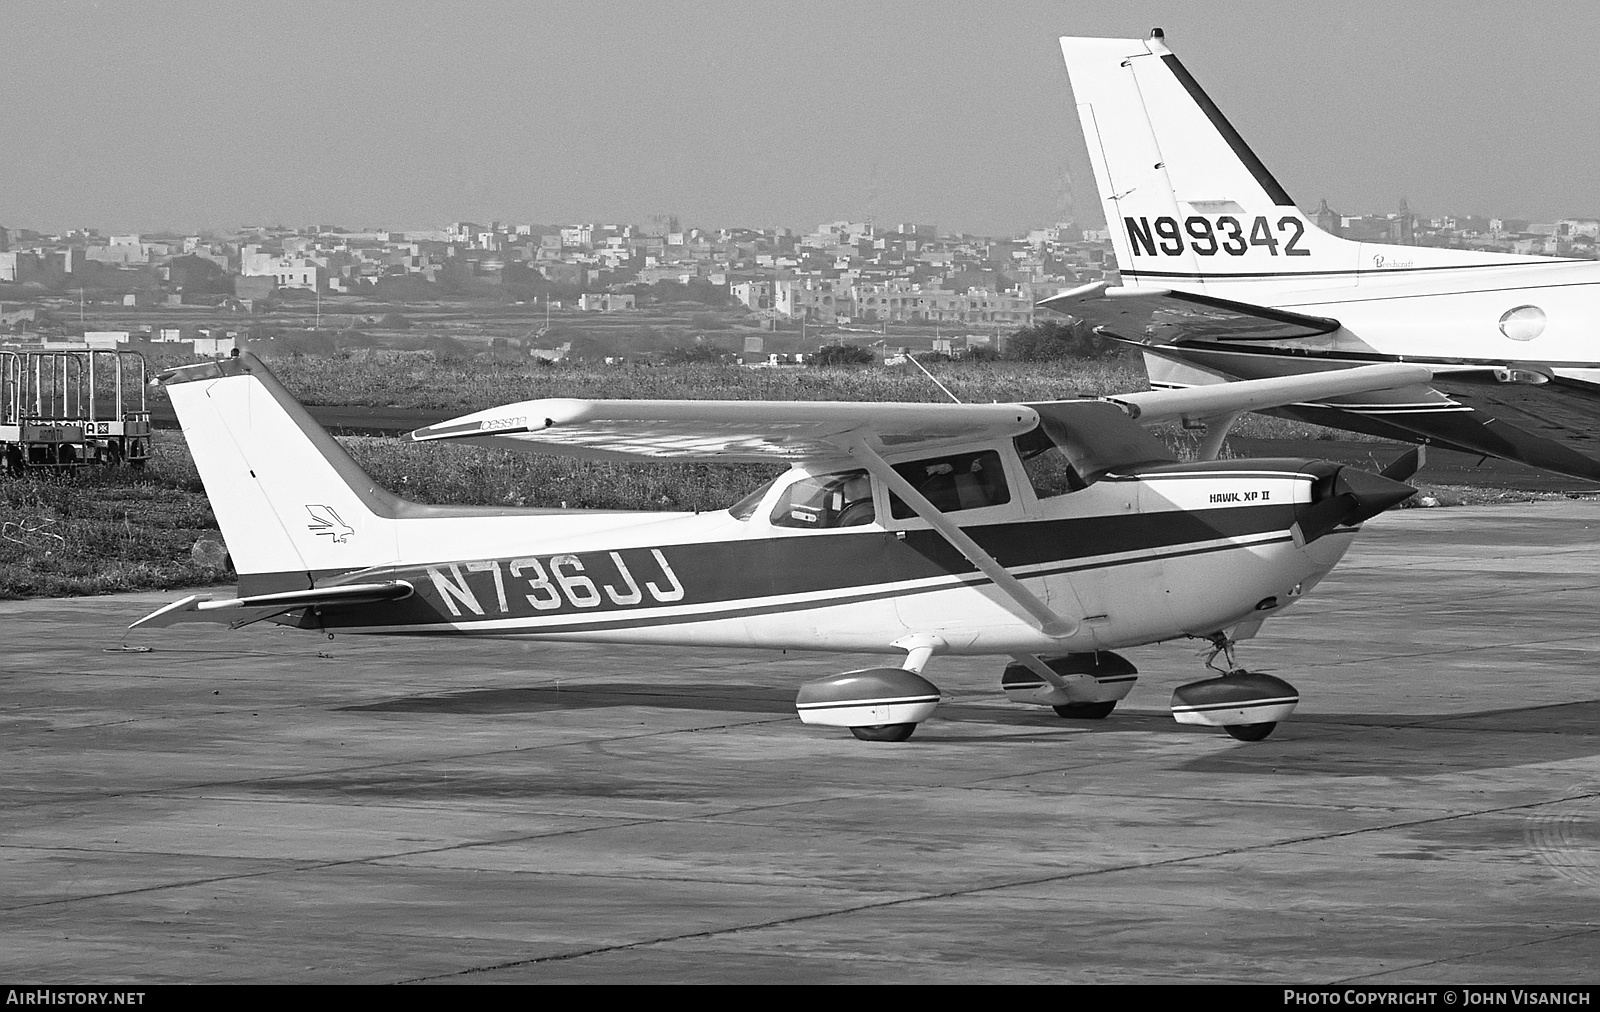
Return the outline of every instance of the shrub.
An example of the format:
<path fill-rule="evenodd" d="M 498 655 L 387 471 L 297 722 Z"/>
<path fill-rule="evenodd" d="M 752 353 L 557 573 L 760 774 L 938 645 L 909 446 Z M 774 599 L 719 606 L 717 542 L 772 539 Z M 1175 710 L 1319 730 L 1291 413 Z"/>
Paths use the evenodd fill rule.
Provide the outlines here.
<path fill-rule="evenodd" d="M 811 365 L 821 367 L 831 367 L 869 364 L 876 361 L 876 356 L 869 350 L 851 345 L 840 344 L 821 347 L 808 359 Z"/>

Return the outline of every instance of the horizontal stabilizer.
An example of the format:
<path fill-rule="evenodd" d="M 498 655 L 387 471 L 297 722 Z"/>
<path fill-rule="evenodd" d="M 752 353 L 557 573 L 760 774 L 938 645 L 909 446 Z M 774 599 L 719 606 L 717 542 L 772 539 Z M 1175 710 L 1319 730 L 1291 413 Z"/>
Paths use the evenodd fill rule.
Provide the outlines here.
<path fill-rule="evenodd" d="M 164 627 L 183 622 L 213 622 L 238 626 L 306 607 L 362 604 L 404 599 L 413 593 L 414 587 L 406 581 L 392 581 L 384 583 L 357 584 L 251 596 L 218 601 L 192 594 L 134 622 L 129 628 Z"/>
<path fill-rule="evenodd" d="M 1143 424 L 1152 425 L 1190 419 L 1219 417 L 1246 411 L 1258 411 L 1341 395 L 1427 384 L 1433 378 L 1433 370 L 1425 366 L 1405 363 L 1385 363 L 1339 370 L 1126 394 L 1110 399 L 1131 409 L 1134 417 Z"/>

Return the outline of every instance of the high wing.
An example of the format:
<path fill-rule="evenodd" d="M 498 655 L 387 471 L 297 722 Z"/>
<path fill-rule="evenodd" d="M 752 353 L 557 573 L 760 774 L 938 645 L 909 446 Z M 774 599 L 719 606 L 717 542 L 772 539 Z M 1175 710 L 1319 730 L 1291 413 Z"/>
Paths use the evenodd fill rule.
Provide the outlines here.
<path fill-rule="evenodd" d="M 1039 422 L 1037 412 L 1021 404 L 925 404 L 919 403 L 544 399 L 510 404 L 418 429 L 407 437 L 417 443 L 444 440 L 522 451 L 584 457 L 735 462 L 796 461 L 840 454 L 853 440 L 863 437 L 890 452 L 962 441 L 1009 438 L 1032 430 Z"/>
<path fill-rule="evenodd" d="M 1188 292 L 1159 288 L 1114 287 L 1105 282 L 1096 282 L 1043 299 L 1037 305 L 1081 319 L 1101 332 L 1130 343 L 1167 345 L 1191 341 L 1288 341 L 1331 333 L 1341 328 L 1339 320 Z"/>
<path fill-rule="evenodd" d="M 1364 397 L 1324 393 L 1267 410 L 1317 424 L 1514 460 L 1575 477 L 1600 480 L 1600 434 L 1593 421 L 1600 413 L 1600 387 L 1567 377 L 1540 363 L 1489 363 L 1430 358 L 1434 376 L 1409 387 L 1357 388 Z M 1058 294 L 1038 304 L 1086 322 L 1098 332 L 1143 349 L 1152 383 L 1198 390 L 1207 386 L 1348 370 L 1379 356 L 1340 352 L 1317 340 L 1340 330 L 1339 320 L 1181 291 L 1157 288 L 1119 288 L 1100 282 Z"/>
<path fill-rule="evenodd" d="M 1109 398 L 1014 404 L 994 404 L 545 399 L 505 405 L 416 430 L 408 437 L 416 442 L 452 441 L 512 450 L 587 457 L 738 462 L 796 461 L 847 454 L 862 443 L 893 454 L 952 444 L 1007 439 L 1032 431 L 1044 418 L 1059 431 L 1069 431 L 1089 465 L 1079 470 L 1090 475 L 1153 459 L 1147 438 L 1129 419 L 1147 427 L 1181 420 L 1228 419 L 1242 412 L 1263 410 L 1306 400 L 1427 383 L 1433 372 L 1425 366 L 1391 363 L 1306 375 L 1296 375 L 1186 389 L 1145 391 Z"/>
<path fill-rule="evenodd" d="M 1554 374 L 1543 369 L 1513 366 L 1504 370 L 1477 369 L 1441 373 L 1433 385 L 1486 420 L 1486 436 L 1503 440 L 1506 447 L 1497 455 L 1568 474 L 1600 480 L 1600 389 L 1591 383 Z"/>
<path fill-rule="evenodd" d="M 1573 477 L 1600 482 L 1600 385 L 1569 377 L 1541 363 L 1474 364 L 1457 361 L 1428 363 L 1435 376 L 1430 383 L 1294 403 L 1263 410 L 1310 423 L 1516 461 Z M 1255 345 L 1248 354 L 1210 342 L 1144 347 L 1151 383 L 1194 389 L 1302 375 L 1327 375 L 1349 370 L 1361 360 L 1343 356 L 1307 354 Z"/>

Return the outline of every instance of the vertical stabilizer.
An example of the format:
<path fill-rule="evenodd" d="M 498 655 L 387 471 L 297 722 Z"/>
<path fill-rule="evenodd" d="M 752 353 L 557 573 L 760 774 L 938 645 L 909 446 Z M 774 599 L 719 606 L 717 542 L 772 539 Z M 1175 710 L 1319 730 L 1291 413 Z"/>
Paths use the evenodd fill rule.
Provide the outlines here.
<path fill-rule="evenodd" d="M 253 355 L 245 354 L 233 360 L 178 368 L 160 376 L 173 404 L 236 570 L 243 576 L 346 571 L 393 563 L 397 554 L 394 521 L 404 503 L 377 486 Z"/>
<path fill-rule="evenodd" d="M 1534 259 L 1503 254 L 1355 242 L 1324 232 L 1295 205 L 1287 192 L 1169 48 L 1158 29 L 1148 40 L 1060 38 L 1088 150 L 1125 286 L 1207 289 L 1223 297 L 1248 298 L 1237 290 L 1287 284 L 1297 289 L 1354 286 L 1359 274 L 1446 267 L 1520 263 Z"/>
<path fill-rule="evenodd" d="M 1126 285 L 1159 286 L 1174 282 L 1202 283 L 1237 276 L 1355 269 L 1359 245 L 1322 232 L 1295 206 L 1288 194 L 1157 34 L 1146 40 L 1064 38 L 1060 40 L 1106 217 Z"/>

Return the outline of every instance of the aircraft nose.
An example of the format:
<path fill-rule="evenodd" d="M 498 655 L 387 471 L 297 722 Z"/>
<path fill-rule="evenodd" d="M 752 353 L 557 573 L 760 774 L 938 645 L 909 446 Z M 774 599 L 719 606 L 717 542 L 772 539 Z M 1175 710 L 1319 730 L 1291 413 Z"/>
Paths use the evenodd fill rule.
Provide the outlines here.
<path fill-rule="evenodd" d="M 1404 501 L 1416 493 L 1417 489 L 1403 482 L 1349 466 L 1341 466 L 1332 475 L 1317 482 L 1312 502 L 1297 506 L 1292 530 L 1296 543 L 1303 546 L 1320 538 L 1339 526 L 1358 524 Z"/>
<path fill-rule="evenodd" d="M 1340 470 L 1335 480 L 1335 495 L 1352 495 L 1358 507 L 1346 523 L 1353 523 L 1370 518 L 1404 501 L 1417 493 L 1417 489 L 1409 484 L 1357 468 L 1346 466 Z"/>

